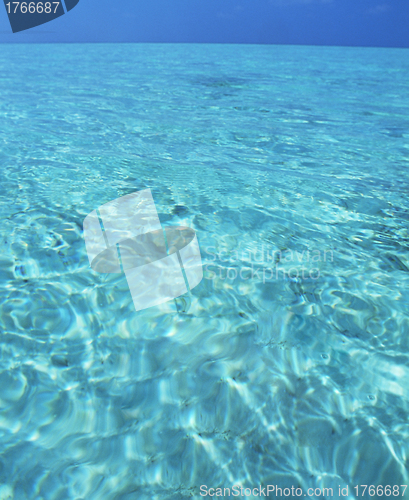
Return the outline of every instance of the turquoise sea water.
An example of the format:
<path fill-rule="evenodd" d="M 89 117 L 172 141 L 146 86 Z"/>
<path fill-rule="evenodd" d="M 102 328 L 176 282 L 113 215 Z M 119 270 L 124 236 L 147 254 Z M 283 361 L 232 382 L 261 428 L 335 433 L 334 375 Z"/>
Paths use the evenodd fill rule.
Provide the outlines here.
<path fill-rule="evenodd" d="M 0 500 L 159 499 L 200 498 L 200 486 L 230 488 L 236 484 L 246 488 L 273 485 L 283 488 L 333 488 L 333 495 L 314 493 L 310 498 L 358 498 L 354 486 L 409 484 L 409 65 L 408 50 L 279 46 L 75 44 L 69 45 L 1 45 L 0 63 Z M 150 187 L 163 225 L 186 225 L 196 230 L 204 267 L 204 279 L 192 292 L 164 305 L 136 312 L 124 275 L 103 275 L 90 270 L 82 233 L 84 216 L 108 201 Z M 348 485 L 348 497 L 338 495 Z M 399 497 L 409 498 L 399 485 Z"/>

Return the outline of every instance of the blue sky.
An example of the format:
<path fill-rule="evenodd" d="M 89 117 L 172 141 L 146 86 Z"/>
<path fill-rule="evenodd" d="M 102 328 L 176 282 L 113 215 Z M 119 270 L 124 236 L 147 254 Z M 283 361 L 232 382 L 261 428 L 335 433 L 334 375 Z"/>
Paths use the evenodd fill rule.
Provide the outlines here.
<path fill-rule="evenodd" d="M 57 19 L 41 26 L 14 35 L 11 31 L 5 8 L 0 6 L 0 42 L 184 42 L 336 45 L 357 46 L 409 47 L 409 0 L 97 0 L 80 0 L 79 4 L 71 11 Z"/>

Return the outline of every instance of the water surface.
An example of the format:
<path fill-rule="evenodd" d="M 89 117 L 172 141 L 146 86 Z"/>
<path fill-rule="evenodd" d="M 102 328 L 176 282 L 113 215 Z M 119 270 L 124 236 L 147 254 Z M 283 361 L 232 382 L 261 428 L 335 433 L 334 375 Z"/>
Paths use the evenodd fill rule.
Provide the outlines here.
<path fill-rule="evenodd" d="M 18 45 L 2 45 L 0 60 L 0 498 L 22 500 L 169 499 L 200 498 L 199 487 L 266 486 L 313 488 L 332 487 L 336 499 L 340 487 L 362 485 L 408 485 L 409 333 L 409 67 L 408 50 L 277 46 L 122 44 Z M 135 312 L 124 275 L 101 275 L 90 269 L 81 232 L 85 215 L 109 200 L 150 187 L 162 223 L 193 227 L 198 237 L 205 271 L 204 281 L 189 294 L 165 305 Z"/>

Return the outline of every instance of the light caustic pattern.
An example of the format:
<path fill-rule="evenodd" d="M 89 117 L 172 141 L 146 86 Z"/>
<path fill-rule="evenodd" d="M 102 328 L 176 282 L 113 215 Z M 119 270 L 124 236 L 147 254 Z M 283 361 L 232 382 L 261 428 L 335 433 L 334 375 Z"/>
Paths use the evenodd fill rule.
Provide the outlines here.
<path fill-rule="evenodd" d="M 147 189 L 118 198 L 103 205 L 97 210 L 92 211 L 84 220 L 84 235 L 89 262 L 93 270 L 103 273 L 117 273 L 124 272 L 130 289 L 136 311 L 157 305 L 182 295 L 199 284 L 203 276 L 200 252 L 195 230 L 185 227 L 176 227 L 162 228 L 150 189 Z"/>

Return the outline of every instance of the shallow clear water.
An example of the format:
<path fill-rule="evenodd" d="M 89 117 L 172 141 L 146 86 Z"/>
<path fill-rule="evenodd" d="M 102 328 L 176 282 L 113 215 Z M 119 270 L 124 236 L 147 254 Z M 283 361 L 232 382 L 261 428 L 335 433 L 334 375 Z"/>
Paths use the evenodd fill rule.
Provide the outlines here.
<path fill-rule="evenodd" d="M 333 498 L 339 498 L 338 487 L 349 485 L 349 498 L 354 498 L 355 485 L 403 485 L 409 482 L 409 315 L 409 65 L 408 50 L 272 46 L 74 44 L 70 45 L 2 45 L 0 61 L 0 499 L 160 499 L 201 498 L 199 487 L 271 486 L 334 489 Z M 187 225 L 197 231 L 204 267 L 204 279 L 192 292 L 162 306 L 136 312 L 124 275 L 103 275 L 90 270 L 82 234 L 82 222 L 87 214 L 112 199 L 150 187 L 162 224 Z"/>

